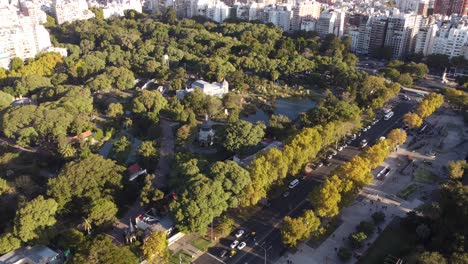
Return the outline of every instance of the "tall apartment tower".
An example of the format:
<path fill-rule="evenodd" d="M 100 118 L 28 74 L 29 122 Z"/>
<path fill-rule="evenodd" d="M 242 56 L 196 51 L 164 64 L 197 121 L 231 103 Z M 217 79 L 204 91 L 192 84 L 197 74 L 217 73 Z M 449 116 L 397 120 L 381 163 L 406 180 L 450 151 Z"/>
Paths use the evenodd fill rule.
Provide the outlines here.
<path fill-rule="evenodd" d="M 359 32 L 358 36 L 357 45 L 355 49 L 355 52 L 359 54 L 363 54 L 364 55 L 369 53 L 369 42 L 370 44 L 372 25 L 371 27 L 372 20 L 368 16 L 364 16 L 360 18 L 361 20 L 359 24 L 358 32 Z"/>
<path fill-rule="evenodd" d="M 418 31 L 416 38 L 414 53 L 421 54 L 425 56 L 429 55 L 432 51 L 433 46 L 435 37 L 438 30 L 438 26 L 436 24 L 433 24 L 429 25 L 423 25 Z"/>
<path fill-rule="evenodd" d="M 301 23 L 304 21 L 309 21 L 313 19 L 318 19 L 320 16 L 320 5 L 319 3 L 314 1 L 307 0 L 302 2 L 297 2 L 292 8 L 291 30 L 300 30 L 301 28 Z"/>
<path fill-rule="evenodd" d="M 393 58 L 402 58 L 412 50 L 414 45 L 414 38 L 416 34 L 420 24 L 420 16 L 413 14 L 397 14 L 389 17 L 387 29 L 384 46 L 392 48 L 392 54 Z"/>
<path fill-rule="evenodd" d="M 435 0 L 434 9 L 434 14 L 438 14 L 447 15 L 458 14 L 463 16 L 468 14 L 468 0 Z"/>
<path fill-rule="evenodd" d="M 377 56 L 381 48 L 383 48 L 385 41 L 386 37 L 386 33 L 388 22 L 388 17 L 386 16 L 374 16 L 370 18 L 370 36 L 368 48 L 368 54 L 372 56 Z"/>

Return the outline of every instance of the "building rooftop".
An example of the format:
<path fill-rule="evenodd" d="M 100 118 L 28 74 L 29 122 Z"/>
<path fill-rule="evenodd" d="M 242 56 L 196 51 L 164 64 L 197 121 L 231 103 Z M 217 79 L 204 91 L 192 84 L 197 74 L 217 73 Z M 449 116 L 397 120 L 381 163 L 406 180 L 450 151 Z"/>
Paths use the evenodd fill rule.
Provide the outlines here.
<path fill-rule="evenodd" d="M 47 263 L 51 264 L 60 263 L 58 256 L 60 254 L 45 246 L 41 245 L 37 245 L 32 247 L 24 247 L 10 252 L 0 257 L 0 264 L 32 264 Z"/>

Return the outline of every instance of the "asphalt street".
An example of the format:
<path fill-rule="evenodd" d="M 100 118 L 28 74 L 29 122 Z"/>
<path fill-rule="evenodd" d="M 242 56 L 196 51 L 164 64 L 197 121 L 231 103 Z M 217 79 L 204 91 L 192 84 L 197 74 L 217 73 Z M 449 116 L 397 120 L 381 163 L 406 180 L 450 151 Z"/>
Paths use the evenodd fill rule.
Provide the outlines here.
<path fill-rule="evenodd" d="M 194 262 L 197 264 L 214 264 L 218 263 L 239 264 L 254 264 L 273 263 L 283 255 L 287 250 L 281 241 L 280 226 L 281 221 L 287 214 L 296 217 L 301 215 L 304 209 L 308 209 L 311 205 L 306 200 L 309 194 L 315 186 L 319 185 L 323 178 L 328 176 L 332 170 L 342 163 L 347 161 L 359 153 L 359 143 L 364 139 L 368 140 L 370 145 L 374 144 L 380 137 L 384 136 L 391 130 L 398 127 L 402 127 L 402 121 L 403 115 L 411 111 L 417 103 L 413 100 L 411 101 L 396 101 L 392 109 L 394 116 L 388 120 L 379 119 L 379 122 L 374 125 L 367 131 L 362 133 L 347 147 L 330 160 L 331 164 L 327 166 L 323 166 L 314 170 L 309 177 L 300 180 L 300 184 L 293 189 L 287 191 L 287 186 L 284 187 L 284 192 L 289 191 L 289 196 L 285 197 L 281 195 L 274 199 L 270 200 L 271 204 L 269 207 L 262 210 L 249 220 L 243 223 L 239 228 L 245 230 L 247 234 L 253 231 L 256 233 L 255 240 L 251 237 L 245 240 L 245 235 L 237 239 L 232 235 L 226 238 L 221 238 L 218 244 L 211 248 Z M 235 240 L 244 241 L 248 244 L 244 249 L 240 250 L 232 257 L 226 257 L 222 259 L 219 256 L 224 249 L 230 252 L 230 244 Z"/>

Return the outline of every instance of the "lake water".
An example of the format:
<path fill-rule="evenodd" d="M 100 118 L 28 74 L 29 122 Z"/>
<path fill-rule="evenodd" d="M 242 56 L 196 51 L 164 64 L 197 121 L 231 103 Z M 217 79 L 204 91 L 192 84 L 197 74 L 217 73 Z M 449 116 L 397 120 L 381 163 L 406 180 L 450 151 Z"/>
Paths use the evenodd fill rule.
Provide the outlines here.
<path fill-rule="evenodd" d="M 316 107 L 316 102 L 310 99 L 306 98 L 286 98 L 284 99 L 277 99 L 275 102 L 276 107 L 274 112 L 275 116 L 280 114 L 286 116 L 292 120 L 296 119 L 301 113 L 306 112 L 310 109 Z M 252 115 L 241 117 L 241 119 L 254 123 L 261 121 L 268 123 L 269 119 L 269 115 L 264 111 L 262 109 L 258 109 L 256 113 Z"/>

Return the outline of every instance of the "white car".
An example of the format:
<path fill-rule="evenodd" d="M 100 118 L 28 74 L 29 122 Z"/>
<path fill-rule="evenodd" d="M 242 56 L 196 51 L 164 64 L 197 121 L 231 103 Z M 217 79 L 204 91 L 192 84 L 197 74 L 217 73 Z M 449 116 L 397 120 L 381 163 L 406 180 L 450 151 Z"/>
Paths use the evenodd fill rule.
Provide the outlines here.
<path fill-rule="evenodd" d="M 332 159 L 333 157 L 333 155 L 329 155 L 328 154 L 327 159 Z"/>
<path fill-rule="evenodd" d="M 317 167 L 319 168 L 323 166 L 323 162 L 319 163 Z"/>
<path fill-rule="evenodd" d="M 342 151 L 344 148 L 345 147 L 342 146 L 338 147 L 338 151 Z"/>
<path fill-rule="evenodd" d="M 230 246 L 233 250 L 239 243 L 239 242 L 240 241 L 236 240 L 232 242 Z"/>
<path fill-rule="evenodd" d="M 245 232 L 244 230 L 240 229 L 236 232 L 235 236 L 236 238 L 240 238 Z"/>
<path fill-rule="evenodd" d="M 370 130 L 371 129 L 371 125 L 369 125 L 368 127 L 367 125 L 367 130 Z"/>
<path fill-rule="evenodd" d="M 334 150 L 331 154 L 332 156 L 336 156 L 337 154 L 336 150 L 335 152 Z"/>
<path fill-rule="evenodd" d="M 246 243 L 244 242 L 242 242 L 236 247 L 240 250 L 242 250 L 246 245 Z"/>
<path fill-rule="evenodd" d="M 367 132 L 368 128 L 366 127 L 364 128 L 363 129 L 362 131 L 364 132 Z"/>

